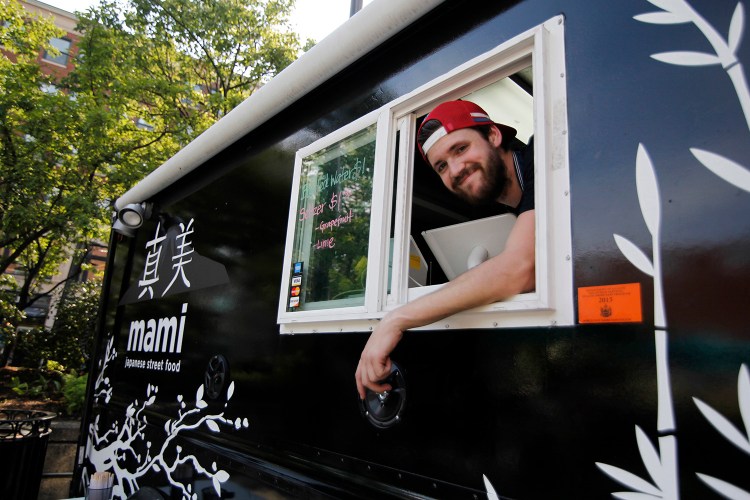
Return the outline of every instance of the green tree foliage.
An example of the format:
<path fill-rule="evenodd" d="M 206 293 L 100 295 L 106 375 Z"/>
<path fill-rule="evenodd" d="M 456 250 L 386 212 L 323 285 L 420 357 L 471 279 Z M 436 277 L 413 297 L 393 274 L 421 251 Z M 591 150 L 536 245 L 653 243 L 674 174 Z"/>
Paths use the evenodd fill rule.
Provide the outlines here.
<path fill-rule="evenodd" d="M 17 325 L 21 322 L 24 316 L 22 312 L 16 307 L 14 298 L 16 293 L 17 284 L 11 275 L 0 275 L 0 352 L 4 352 L 6 345 L 13 341 Z"/>
<path fill-rule="evenodd" d="M 112 202 L 133 184 L 177 152 L 298 56 L 301 48 L 297 35 L 289 31 L 287 18 L 295 0 L 133 0 L 121 2 L 107 0 L 79 15 L 78 31 L 83 35 L 74 51 L 75 69 L 61 81 L 45 75 L 37 60 L 41 50 L 55 53 L 48 40 L 63 35 L 47 20 L 29 15 L 16 0 L 0 1 L 0 44 L 4 49 L 0 54 L 0 255 L 0 274 L 12 269 L 19 278 L 15 305 L 22 311 L 53 291 L 46 285 L 65 260 L 76 256 L 75 269 L 94 240 L 104 241 L 112 220 Z"/>
<path fill-rule="evenodd" d="M 42 352 L 38 353 L 40 358 L 59 362 L 68 370 L 82 371 L 89 361 L 93 348 L 101 286 L 101 282 L 97 280 L 73 283 L 66 287 L 59 305 L 55 322 L 53 328 L 43 336 L 45 340 Z"/>
<path fill-rule="evenodd" d="M 148 40 L 158 57 L 154 70 L 160 72 L 159 79 L 166 75 L 173 86 L 186 85 L 190 110 L 199 109 L 217 118 L 228 112 L 277 73 L 296 59 L 302 49 L 297 35 L 289 28 L 288 19 L 295 0 L 223 0 L 219 1 L 171 0 L 131 0 L 132 8 L 124 11 L 125 28 Z"/>
<path fill-rule="evenodd" d="M 0 28 L 0 42 L 8 53 L 0 56 L 0 247 L 5 250 L 0 261 L 0 272 L 5 272 L 13 267 L 27 274 L 18 291 L 20 309 L 31 304 L 30 297 L 39 277 L 49 277 L 53 271 L 54 261 L 59 255 L 60 240 L 67 240 L 67 229 L 77 221 L 66 217 L 69 208 L 76 203 L 69 196 L 70 184 L 81 183 L 80 175 L 69 165 L 59 164 L 58 159 L 69 153 L 70 143 L 64 139 L 70 125 L 59 117 L 68 113 L 69 99 L 61 94 L 45 91 L 46 86 L 52 83 L 50 78 L 41 73 L 36 59 L 41 49 L 53 50 L 48 45 L 49 39 L 61 34 L 49 21 L 41 19 L 28 19 L 18 3 L 12 1 L 0 3 L 0 16 L 5 22 Z M 87 232 L 90 226 L 85 222 L 80 232 Z"/>
<path fill-rule="evenodd" d="M 93 347 L 99 303 L 101 283 L 96 279 L 91 281 L 70 283 L 65 289 L 59 304 L 53 329 L 49 330 L 38 328 L 25 331 L 18 336 L 14 365 L 37 368 L 45 363 L 55 363 L 62 366 L 61 371 L 83 372 L 88 363 Z"/>

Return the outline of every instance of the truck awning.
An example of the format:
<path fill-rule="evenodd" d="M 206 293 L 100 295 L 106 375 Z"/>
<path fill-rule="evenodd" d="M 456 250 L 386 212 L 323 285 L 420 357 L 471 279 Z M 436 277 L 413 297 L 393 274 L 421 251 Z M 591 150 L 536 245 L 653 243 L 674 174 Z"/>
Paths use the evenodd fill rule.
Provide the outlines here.
<path fill-rule="evenodd" d="M 114 207 L 118 210 L 131 203 L 139 203 L 147 200 L 256 128 L 395 34 L 403 29 L 440 4 L 444 0 L 375 0 L 322 40 L 181 150 L 116 200 Z"/>

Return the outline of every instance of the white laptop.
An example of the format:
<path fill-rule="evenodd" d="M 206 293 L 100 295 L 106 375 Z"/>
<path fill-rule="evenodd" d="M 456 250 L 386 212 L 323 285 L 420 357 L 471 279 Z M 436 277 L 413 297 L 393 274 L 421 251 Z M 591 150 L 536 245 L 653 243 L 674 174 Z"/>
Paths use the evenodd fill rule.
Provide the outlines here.
<path fill-rule="evenodd" d="M 444 227 L 429 230 L 422 232 L 423 236 L 448 279 L 452 280 L 472 267 L 499 254 L 504 250 L 507 239 L 516 221 L 516 215 L 508 213 Z"/>

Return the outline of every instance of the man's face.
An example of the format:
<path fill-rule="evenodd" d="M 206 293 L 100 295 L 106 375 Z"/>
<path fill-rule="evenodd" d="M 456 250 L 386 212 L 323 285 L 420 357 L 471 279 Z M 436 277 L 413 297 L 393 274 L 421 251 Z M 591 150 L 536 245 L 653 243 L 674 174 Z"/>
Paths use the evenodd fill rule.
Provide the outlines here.
<path fill-rule="evenodd" d="M 427 157 L 432 167 L 439 175 L 447 188 L 461 198 L 474 205 L 490 204 L 497 201 L 503 193 L 509 181 L 505 163 L 500 155 L 499 146 L 502 138 L 500 132 L 493 126 L 487 139 L 474 128 L 465 128 L 454 131 L 438 140 L 430 149 Z"/>

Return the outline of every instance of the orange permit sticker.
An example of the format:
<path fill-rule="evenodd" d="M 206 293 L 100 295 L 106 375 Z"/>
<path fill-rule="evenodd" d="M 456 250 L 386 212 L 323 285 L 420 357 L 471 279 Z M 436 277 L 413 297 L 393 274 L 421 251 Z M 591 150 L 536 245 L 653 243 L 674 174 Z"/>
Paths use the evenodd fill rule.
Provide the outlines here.
<path fill-rule="evenodd" d="M 578 309 L 579 323 L 613 323 L 642 322 L 641 286 L 639 282 L 630 284 L 608 285 L 603 286 L 583 287 L 578 288 Z"/>
<path fill-rule="evenodd" d="M 418 270 L 421 269 L 421 263 L 420 259 L 418 255 L 410 255 L 409 260 L 409 262 L 410 268 Z"/>

